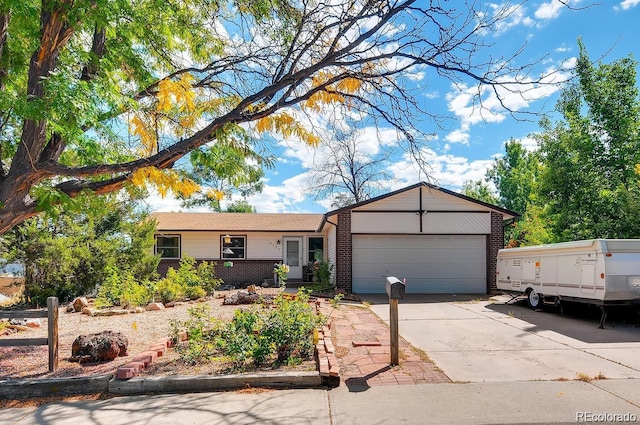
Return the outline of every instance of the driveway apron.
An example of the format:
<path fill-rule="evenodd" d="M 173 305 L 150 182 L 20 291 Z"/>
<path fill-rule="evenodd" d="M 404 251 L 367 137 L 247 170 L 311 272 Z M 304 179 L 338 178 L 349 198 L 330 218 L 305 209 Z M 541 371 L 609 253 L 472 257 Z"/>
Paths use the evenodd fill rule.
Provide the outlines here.
<path fill-rule="evenodd" d="M 601 330 L 592 322 L 544 312 L 535 312 L 521 305 L 504 304 L 505 298 L 479 299 L 471 297 L 447 295 L 408 295 L 399 304 L 399 329 L 401 336 L 414 346 L 425 351 L 441 370 L 455 382 L 511 381 L 640 378 L 640 329 L 621 324 Z M 388 323 L 389 319 L 389 301 L 383 296 L 363 296 L 365 300 L 372 302 L 371 310 Z"/>

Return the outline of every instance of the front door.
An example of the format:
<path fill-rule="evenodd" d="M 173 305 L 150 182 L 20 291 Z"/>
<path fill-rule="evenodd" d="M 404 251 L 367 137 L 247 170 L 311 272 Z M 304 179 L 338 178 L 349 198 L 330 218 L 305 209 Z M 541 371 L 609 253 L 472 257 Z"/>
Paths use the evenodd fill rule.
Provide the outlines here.
<path fill-rule="evenodd" d="M 283 237 L 284 242 L 283 263 L 288 265 L 289 267 L 288 279 L 302 279 L 302 237 Z"/>

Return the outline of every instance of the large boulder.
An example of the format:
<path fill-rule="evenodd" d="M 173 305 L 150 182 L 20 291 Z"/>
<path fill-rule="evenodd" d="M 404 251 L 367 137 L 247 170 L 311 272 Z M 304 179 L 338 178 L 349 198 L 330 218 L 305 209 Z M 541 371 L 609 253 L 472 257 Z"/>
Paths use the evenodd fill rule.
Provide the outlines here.
<path fill-rule="evenodd" d="M 89 307 L 89 303 L 86 297 L 78 297 L 73 300 L 71 304 L 73 307 L 73 311 L 77 312 L 81 312 L 84 308 Z"/>
<path fill-rule="evenodd" d="M 104 331 L 99 333 L 88 335 L 81 335 L 76 338 L 72 345 L 72 349 L 71 360 L 81 362 L 95 362 L 110 361 L 120 356 L 127 356 L 128 340 L 121 332 Z"/>

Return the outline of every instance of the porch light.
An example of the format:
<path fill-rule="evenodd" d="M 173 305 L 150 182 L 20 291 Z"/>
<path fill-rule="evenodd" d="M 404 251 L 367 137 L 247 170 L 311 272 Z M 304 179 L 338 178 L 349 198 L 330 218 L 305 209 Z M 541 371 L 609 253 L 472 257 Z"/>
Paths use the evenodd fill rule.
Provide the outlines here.
<path fill-rule="evenodd" d="M 224 238 L 224 243 L 229 244 L 231 241 L 231 237 L 230 235 L 226 235 L 222 238 Z"/>

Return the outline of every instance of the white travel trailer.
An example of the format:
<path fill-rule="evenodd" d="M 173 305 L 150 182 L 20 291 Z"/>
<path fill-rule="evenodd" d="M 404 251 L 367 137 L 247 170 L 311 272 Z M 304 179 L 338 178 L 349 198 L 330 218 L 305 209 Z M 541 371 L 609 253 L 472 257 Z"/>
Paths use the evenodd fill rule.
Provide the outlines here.
<path fill-rule="evenodd" d="M 580 241 L 506 249 L 499 250 L 497 261 L 497 288 L 506 292 L 526 294 L 529 305 L 535 309 L 546 303 L 558 304 L 562 301 L 582 302 L 602 306 L 603 314 L 602 325 L 606 316 L 605 306 L 640 303 L 640 239 L 596 239 Z"/>

